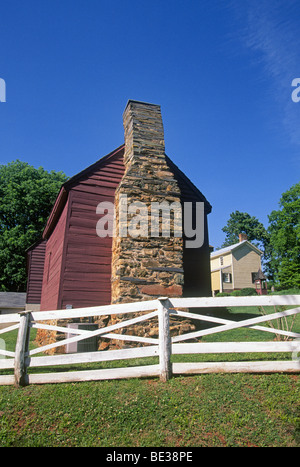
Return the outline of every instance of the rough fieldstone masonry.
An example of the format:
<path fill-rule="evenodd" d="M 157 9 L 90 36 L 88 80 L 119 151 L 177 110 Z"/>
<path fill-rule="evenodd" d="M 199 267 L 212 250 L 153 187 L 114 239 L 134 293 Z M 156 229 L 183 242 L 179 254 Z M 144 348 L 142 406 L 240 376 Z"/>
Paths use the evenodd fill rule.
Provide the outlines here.
<path fill-rule="evenodd" d="M 116 191 L 115 199 L 116 215 L 116 234 L 113 240 L 112 263 L 112 303 L 117 303 L 133 301 L 160 296 L 181 296 L 184 278 L 183 271 L 183 239 L 179 237 L 174 237 L 174 228 L 181 227 L 181 221 L 171 210 L 170 237 L 161 236 L 163 218 L 160 215 L 160 237 L 151 236 L 151 203 L 177 203 L 180 207 L 180 190 L 177 182 L 167 163 L 165 154 L 164 133 L 160 106 L 133 101 L 129 101 L 124 112 L 123 118 L 125 137 L 125 151 L 124 156 L 125 172 L 122 180 Z M 137 213 L 140 219 L 139 226 L 136 236 L 126 235 L 126 228 L 130 222 L 130 215 L 136 217 Z M 144 204 L 139 212 L 130 213 L 123 219 L 119 209 L 125 202 L 128 207 L 133 202 L 136 209 L 139 201 Z M 120 232 L 125 234 L 120 236 Z M 145 204 L 147 208 L 145 213 Z"/>

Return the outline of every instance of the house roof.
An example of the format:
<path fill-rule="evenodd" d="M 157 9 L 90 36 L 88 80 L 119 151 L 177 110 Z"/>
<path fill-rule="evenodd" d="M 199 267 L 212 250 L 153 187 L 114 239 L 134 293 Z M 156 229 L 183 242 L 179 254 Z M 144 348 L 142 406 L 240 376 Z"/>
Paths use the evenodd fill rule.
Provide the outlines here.
<path fill-rule="evenodd" d="M 108 161 L 112 158 L 120 155 L 124 150 L 126 144 L 123 144 L 107 155 L 103 157 L 88 167 L 72 177 L 62 184 L 61 188 L 47 222 L 42 237 L 45 239 L 49 238 L 63 210 L 68 198 L 68 193 L 72 187 L 85 178 L 92 172 L 101 168 Z M 188 198 L 192 198 L 198 201 L 201 201 L 205 203 L 205 209 L 207 214 L 211 212 L 212 207 L 203 194 L 199 190 L 179 168 L 174 163 L 167 155 L 165 155 L 168 164 L 173 171 L 175 178 L 177 178 L 180 189 L 183 193 L 183 197 Z"/>
<path fill-rule="evenodd" d="M 0 292 L 0 308 L 25 308 L 26 302 L 26 293 L 8 292 Z"/>
<path fill-rule="evenodd" d="M 212 207 L 208 201 L 203 194 L 191 181 L 178 167 L 166 154 L 165 156 L 168 164 L 173 171 L 174 175 L 178 182 L 179 187 L 182 195 L 182 200 L 192 200 L 192 197 L 196 201 L 200 201 L 205 203 L 205 209 L 207 214 L 211 213 Z"/>
<path fill-rule="evenodd" d="M 209 257 L 213 258 L 224 255 L 233 251 L 237 249 L 246 244 L 251 248 L 258 254 L 260 255 L 264 253 L 263 252 L 255 246 L 248 241 L 249 240 L 245 240 L 241 242 L 239 242 L 237 243 L 221 249 L 211 253 Z"/>
<path fill-rule="evenodd" d="M 254 280 L 266 280 L 266 276 L 263 273 L 260 267 L 255 277 L 254 276 Z"/>

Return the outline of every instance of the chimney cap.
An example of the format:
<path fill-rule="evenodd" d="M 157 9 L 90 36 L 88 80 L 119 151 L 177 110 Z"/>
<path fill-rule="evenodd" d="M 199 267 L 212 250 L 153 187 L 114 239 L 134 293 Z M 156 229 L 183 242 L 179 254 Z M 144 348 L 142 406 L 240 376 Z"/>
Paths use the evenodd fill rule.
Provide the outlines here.
<path fill-rule="evenodd" d="M 127 103 L 125 107 L 124 112 L 125 112 L 127 108 L 130 104 L 130 103 L 134 103 L 143 105 L 148 106 L 152 106 L 159 107 L 160 109 L 160 105 L 146 102 L 130 99 L 127 102 Z"/>

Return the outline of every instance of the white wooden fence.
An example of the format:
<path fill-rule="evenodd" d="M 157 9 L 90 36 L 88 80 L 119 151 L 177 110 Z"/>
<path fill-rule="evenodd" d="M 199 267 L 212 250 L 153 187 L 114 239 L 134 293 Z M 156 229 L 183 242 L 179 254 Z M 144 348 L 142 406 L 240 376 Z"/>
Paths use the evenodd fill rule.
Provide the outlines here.
<path fill-rule="evenodd" d="M 0 370 L 13 370 L 13 374 L 0 376 L 0 384 L 22 386 L 33 384 L 82 381 L 157 376 L 164 382 L 174 374 L 190 374 L 220 372 L 300 372 L 300 360 L 297 355 L 300 350 L 300 333 L 260 325 L 263 323 L 300 313 L 300 307 L 293 307 L 300 304 L 300 295 L 274 296 L 199 298 L 161 298 L 154 300 L 124 304 L 75 309 L 35 312 L 26 311 L 20 313 L 0 316 L 0 325 L 11 323 L 5 328 L 0 330 L 0 335 L 18 328 L 15 352 L 8 351 L 0 347 Z M 201 354 L 238 353 L 241 352 L 291 352 L 291 359 L 282 361 L 273 360 L 267 361 L 171 363 L 171 354 Z M 143 343 L 142 347 L 80 353 L 37 356 L 34 355 L 56 347 L 96 336 L 107 339 L 118 339 Z M 100 362 L 144 357 L 159 356 L 159 364 L 119 368 L 39 373 L 28 372 L 30 368 L 51 366 Z M 203 342 L 181 343 L 185 341 L 243 327 L 284 335 L 288 340 L 284 341 L 248 342 Z M 234 321 L 199 313 L 199 308 L 208 308 L 250 306 L 282 306 L 294 308 L 240 321 Z M 143 315 L 122 321 L 116 324 L 93 330 L 73 329 L 44 323 L 53 320 L 79 319 L 88 317 L 127 314 L 145 311 Z M 171 337 L 169 321 L 170 316 L 175 316 L 215 323 L 212 327 Z M 32 350 L 28 348 L 30 328 L 52 330 L 69 335 L 71 331 L 73 336 Z M 115 333 L 115 331 L 158 316 L 159 338 L 144 337 Z M 181 310 L 197 308 L 197 314 Z"/>

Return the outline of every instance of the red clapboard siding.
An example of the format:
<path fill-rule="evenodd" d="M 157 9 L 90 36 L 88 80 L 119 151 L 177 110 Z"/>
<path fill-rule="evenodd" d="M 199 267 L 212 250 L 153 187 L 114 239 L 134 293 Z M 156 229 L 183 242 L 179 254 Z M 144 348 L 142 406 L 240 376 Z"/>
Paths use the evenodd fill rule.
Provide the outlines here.
<path fill-rule="evenodd" d="M 60 305 L 63 309 L 67 304 L 76 307 L 83 307 L 109 304 L 111 300 L 111 268 L 112 238 L 108 237 L 102 238 L 98 237 L 96 230 L 97 223 L 101 216 L 95 212 L 98 204 L 104 201 L 114 203 L 115 191 L 120 182 L 124 172 L 123 157 L 123 147 L 117 153 L 103 163 L 99 160 L 99 165 L 95 164 L 74 182 L 69 193 L 69 212 L 66 231 L 64 268 L 62 272 L 62 287 L 60 299 Z"/>
<path fill-rule="evenodd" d="M 44 263 L 45 259 L 46 241 L 45 240 L 37 243 L 30 248 L 27 253 L 28 263 L 27 262 L 28 272 L 27 290 L 26 301 L 27 304 L 40 304 L 41 299 L 43 276 Z"/>
<path fill-rule="evenodd" d="M 63 254 L 63 250 L 65 238 L 65 231 L 68 208 L 68 200 L 65 205 L 62 213 L 52 233 L 47 242 L 45 257 L 45 262 L 43 278 L 43 284 L 41 302 L 41 310 L 52 310 L 59 308 L 59 299 Z"/>

